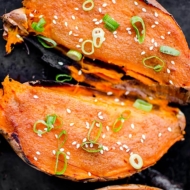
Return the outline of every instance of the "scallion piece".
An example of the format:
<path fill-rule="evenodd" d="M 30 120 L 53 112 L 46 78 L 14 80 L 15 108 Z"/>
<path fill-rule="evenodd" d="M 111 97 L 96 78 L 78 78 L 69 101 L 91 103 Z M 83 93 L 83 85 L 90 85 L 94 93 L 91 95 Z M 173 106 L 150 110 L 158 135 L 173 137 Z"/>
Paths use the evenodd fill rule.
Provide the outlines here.
<path fill-rule="evenodd" d="M 160 52 L 170 55 L 175 56 L 179 56 L 180 55 L 180 51 L 177 50 L 171 47 L 167 46 L 161 46 L 160 48 Z"/>
<path fill-rule="evenodd" d="M 42 44 L 43 47 L 48 48 L 53 48 L 57 46 L 57 43 L 53 40 L 49 38 L 42 36 L 38 35 L 37 37 L 38 41 Z M 52 45 L 47 45 L 50 44 Z"/>
<path fill-rule="evenodd" d="M 66 54 L 68 57 L 75 61 L 80 61 L 82 58 L 82 54 L 80 52 L 73 50 L 69 50 Z"/>
<path fill-rule="evenodd" d="M 67 163 L 66 154 L 64 152 L 58 151 L 56 153 L 56 159 L 55 170 L 55 174 L 58 175 L 63 175 L 65 172 L 67 168 Z M 59 162 L 59 158 L 60 154 L 63 155 L 64 159 L 64 165 L 62 170 L 61 171 L 57 171 L 58 169 Z"/>
<path fill-rule="evenodd" d="M 143 100 L 139 99 L 138 99 L 134 102 L 133 106 L 138 109 L 141 110 L 148 112 L 152 110 L 153 106 L 153 105 Z"/>
<path fill-rule="evenodd" d="M 37 125 L 41 124 L 45 126 L 46 127 L 48 127 L 46 122 L 43 120 L 39 120 L 35 122 L 33 126 L 33 131 L 38 134 L 41 135 L 45 133 L 47 133 L 47 131 L 43 130 L 44 131 L 37 129 Z"/>
<path fill-rule="evenodd" d="M 59 82 L 68 82 L 72 80 L 72 76 L 65 74 L 60 74 L 56 75 L 56 81 Z"/>
<path fill-rule="evenodd" d="M 82 45 L 81 49 L 84 54 L 86 55 L 90 55 L 94 53 L 94 48 L 93 41 L 91 40 L 85 40 L 82 44 Z M 91 49 L 88 53 L 85 49 L 86 44 L 90 44 L 91 48 Z"/>
<path fill-rule="evenodd" d="M 47 115 L 46 118 L 46 123 L 48 127 L 47 131 L 49 132 L 53 127 L 54 129 L 54 124 L 56 120 L 57 117 L 54 113 L 54 115 Z"/>
<path fill-rule="evenodd" d="M 67 139 L 67 134 L 66 130 L 62 130 L 60 134 L 58 136 L 58 140 L 60 140 L 60 139 L 64 134 L 64 138 L 62 142 L 59 146 L 59 149 L 63 146 Z"/>
<path fill-rule="evenodd" d="M 94 7 L 94 1 L 92 0 L 88 0 L 84 1 L 84 3 L 82 5 L 83 10 L 85 11 L 89 11 L 93 9 Z"/>
<path fill-rule="evenodd" d="M 165 66 L 165 62 L 160 58 L 156 56 L 149 56 L 151 57 L 144 58 L 143 61 L 143 65 L 148 68 L 152 69 L 156 72 L 160 72 L 163 68 Z M 154 63 L 150 65 L 145 62 L 148 60 L 152 60 L 150 59 L 155 59 L 159 60 L 160 64 L 156 64 L 153 62 Z"/>
<path fill-rule="evenodd" d="M 88 133 L 87 137 L 90 142 L 95 143 L 96 143 L 99 138 L 102 131 L 102 123 L 95 120 L 93 121 Z M 97 136 L 96 135 L 95 139 L 91 140 L 93 139 L 90 139 L 90 136 L 93 129 L 96 123 L 98 123 L 99 127 L 98 126 L 99 130 Z"/>
<path fill-rule="evenodd" d="M 83 142 L 81 145 L 82 148 L 86 151 L 90 153 L 96 153 L 101 151 L 102 149 L 103 151 L 103 146 L 101 144 L 93 142 L 91 142 L 85 141 L 87 142 Z M 94 145 L 98 147 L 96 148 L 92 147 L 94 148 L 90 148 L 88 147 L 87 149 L 86 145 L 90 146 L 90 144 L 93 144 L 94 147 Z"/>
<path fill-rule="evenodd" d="M 94 47 L 99 48 L 100 48 L 102 44 L 105 40 L 105 36 L 104 38 L 105 33 L 102 28 L 94 28 L 92 32 L 93 43 Z"/>
<path fill-rule="evenodd" d="M 37 24 L 37 22 L 33 22 L 31 26 L 33 30 L 37 31 L 38 32 L 43 32 L 44 30 L 44 26 L 46 23 L 45 19 L 43 18 L 41 18 Z"/>
<path fill-rule="evenodd" d="M 120 25 L 118 22 L 113 19 L 110 15 L 106 14 L 105 14 L 103 18 L 103 22 L 105 23 L 105 28 L 106 28 L 110 31 L 112 32 L 116 30 L 117 30 L 117 29 Z"/>
<path fill-rule="evenodd" d="M 131 19 L 131 23 L 136 33 L 137 37 L 139 43 L 142 44 L 144 42 L 146 33 L 146 30 L 144 22 L 142 18 L 138 16 L 133 16 Z M 141 30 L 140 32 L 136 24 L 138 23 L 141 23 L 142 28 L 142 32 Z"/>
<path fill-rule="evenodd" d="M 122 128 L 125 121 L 126 120 L 130 117 L 131 112 L 128 110 L 127 110 L 123 112 L 115 121 L 113 125 L 112 130 L 115 132 L 119 132 Z"/>

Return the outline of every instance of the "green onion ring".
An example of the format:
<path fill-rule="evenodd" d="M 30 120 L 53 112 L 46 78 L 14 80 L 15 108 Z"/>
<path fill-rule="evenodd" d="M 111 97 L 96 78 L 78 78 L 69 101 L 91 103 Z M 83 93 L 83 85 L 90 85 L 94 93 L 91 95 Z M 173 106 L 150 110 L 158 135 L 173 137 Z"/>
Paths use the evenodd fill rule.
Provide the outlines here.
<path fill-rule="evenodd" d="M 160 58 L 156 56 L 149 56 L 151 57 L 144 58 L 143 61 L 143 65 L 148 68 L 152 69 L 156 72 L 160 72 L 163 68 L 165 66 L 165 62 Z M 151 66 L 146 64 L 146 61 L 151 59 L 155 59 L 154 58 L 160 61 L 162 63 L 155 66 Z"/>
<path fill-rule="evenodd" d="M 67 163 L 66 154 L 64 152 L 58 151 L 56 153 L 56 159 L 55 170 L 55 174 L 58 175 L 63 175 L 65 172 L 67 168 Z M 64 157 L 64 166 L 62 170 L 61 171 L 57 171 L 58 167 L 59 159 L 60 154 L 62 154 Z"/>
<path fill-rule="evenodd" d="M 53 40 L 49 38 L 42 36 L 38 35 L 37 37 L 38 41 L 42 44 L 43 47 L 48 48 L 53 48 L 57 46 L 57 43 Z M 45 42 L 52 44 L 53 45 L 47 45 Z"/>
<path fill-rule="evenodd" d="M 99 138 L 102 131 L 102 123 L 95 120 L 92 122 L 92 124 L 88 132 L 88 133 L 87 137 L 90 142 L 95 143 L 96 143 Z M 97 135 L 95 139 L 93 140 L 90 139 L 90 137 L 92 130 L 94 127 L 95 123 L 99 123 L 100 127 L 99 125 L 99 130 Z"/>
<path fill-rule="evenodd" d="M 42 124 L 47 127 L 48 127 L 47 123 L 43 120 L 39 120 L 35 122 L 33 126 L 33 131 L 38 134 L 42 135 L 43 134 L 48 132 L 46 131 L 41 131 L 40 129 L 40 131 L 36 129 L 38 124 Z"/>
<path fill-rule="evenodd" d="M 68 82 L 72 80 L 72 76 L 65 74 L 60 74 L 56 75 L 56 81 L 59 82 Z M 58 78 L 63 78 L 61 77 L 65 77 L 66 78 L 61 80 Z"/>
<path fill-rule="evenodd" d="M 134 102 L 133 106 L 138 109 L 141 110 L 148 112 L 150 112 L 152 110 L 153 106 L 153 105 L 143 100 L 139 99 L 138 99 Z"/>
<path fill-rule="evenodd" d="M 60 134 L 58 136 L 58 141 L 64 134 L 64 138 L 63 142 L 59 145 L 59 149 L 63 146 L 67 139 L 67 131 L 66 130 L 62 130 Z"/>
<path fill-rule="evenodd" d="M 160 52 L 170 55 L 175 56 L 179 56 L 180 55 L 180 51 L 177 50 L 171 47 L 167 46 L 160 46 Z"/>
<path fill-rule="evenodd" d="M 75 61 L 80 61 L 82 58 L 82 54 L 80 52 L 73 50 L 69 50 L 66 54 L 68 57 Z"/>
<path fill-rule="evenodd" d="M 138 40 L 141 45 L 143 42 L 144 42 L 146 33 L 146 30 L 144 22 L 142 18 L 138 16 L 133 16 L 131 19 L 131 23 L 136 33 L 137 37 Z M 140 22 L 142 26 L 143 29 L 142 32 L 143 33 L 139 32 L 139 30 L 136 25 L 137 22 Z"/>
<path fill-rule="evenodd" d="M 94 7 L 94 1 L 92 0 L 88 0 L 84 1 L 84 3 L 82 5 L 83 10 L 85 11 L 89 11 L 93 9 Z M 86 6 L 87 4 L 91 4 L 91 6 L 87 7 Z"/>
<path fill-rule="evenodd" d="M 84 54 L 86 55 L 90 55 L 94 53 L 94 48 L 93 41 L 91 40 L 87 40 L 83 41 L 81 49 Z M 85 48 L 86 43 L 90 43 L 91 45 L 91 51 L 89 52 L 86 51 Z"/>
<path fill-rule="evenodd" d="M 85 141 L 87 142 L 83 142 L 81 145 L 82 148 L 86 151 L 90 153 L 96 153 L 101 151 L 102 149 L 103 151 L 103 146 L 101 144 L 93 142 L 89 142 Z M 89 148 L 83 147 L 87 144 L 99 145 L 98 146 L 98 148 L 96 149 Z"/>

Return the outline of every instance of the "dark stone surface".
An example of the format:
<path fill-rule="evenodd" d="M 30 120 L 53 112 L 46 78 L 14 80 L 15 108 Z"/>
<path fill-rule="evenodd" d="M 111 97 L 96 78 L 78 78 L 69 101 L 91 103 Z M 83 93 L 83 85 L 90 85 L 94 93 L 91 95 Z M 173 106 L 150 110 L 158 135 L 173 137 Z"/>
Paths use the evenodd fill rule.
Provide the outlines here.
<path fill-rule="evenodd" d="M 68 189 L 66 190 L 83 189 L 88 190 L 113 184 L 120 184 L 130 182 L 146 184 L 150 182 L 143 180 L 143 176 L 136 175 L 129 179 L 118 180 L 113 182 L 99 183 L 88 183 L 86 184 L 77 182 L 73 182 L 52 177 L 38 171 L 32 168 L 23 162 L 13 151 L 6 141 L 0 135 L 0 190 L 57 190 Z M 13 78 L 22 82 L 34 79 L 40 79 L 53 78 L 58 71 L 49 67 L 40 59 L 41 55 L 39 51 L 34 49 L 29 44 L 30 55 L 27 55 L 25 45 L 23 44 L 16 47 L 11 55 L 5 57 L 5 48 L 4 50 L 5 41 L 0 37 L 0 82 L 3 81 L 4 77 L 8 74 Z M 185 135 L 186 141 L 177 143 L 169 150 L 169 152 L 153 167 L 174 181 L 183 185 L 185 190 L 190 190 L 190 115 L 189 117 L 190 109 L 190 105 L 182 108 L 182 111 L 186 114 L 187 120 L 186 137 Z M 182 0 L 178 1 L 170 0 L 158 0 L 170 13 L 172 13 L 184 32 L 190 45 L 190 0 Z M 0 15 L 10 11 L 21 6 L 21 0 L 0 0 Z M 2 24 L 0 21 L 0 29 L 2 28 Z M 2 31 L 0 31 L 0 35 L 2 37 Z"/>

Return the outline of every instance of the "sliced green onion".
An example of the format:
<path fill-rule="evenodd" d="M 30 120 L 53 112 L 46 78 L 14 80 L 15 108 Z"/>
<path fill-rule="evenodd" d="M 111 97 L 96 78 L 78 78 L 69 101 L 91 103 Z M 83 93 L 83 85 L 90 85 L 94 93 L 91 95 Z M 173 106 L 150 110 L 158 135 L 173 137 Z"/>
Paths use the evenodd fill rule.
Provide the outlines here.
<path fill-rule="evenodd" d="M 89 11 L 93 9 L 94 7 L 94 1 L 92 0 L 88 0 L 84 1 L 84 3 L 82 5 L 83 10 L 85 11 Z M 90 6 L 88 6 L 89 3 Z"/>
<path fill-rule="evenodd" d="M 56 81 L 59 82 L 68 82 L 72 80 L 72 76 L 65 74 L 60 74 L 56 75 Z M 62 78 L 64 79 L 59 79 Z"/>
<path fill-rule="evenodd" d="M 80 52 L 73 50 L 69 50 L 66 54 L 68 57 L 75 61 L 80 61 L 82 58 L 82 54 Z"/>
<path fill-rule="evenodd" d="M 180 51 L 177 50 L 171 47 L 167 46 L 161 46 L 160 48 L 160 52 L 170 55 L 175 56 L 179 56 L 180 55 Z"/>
<path fill-rule="evenodd" d="M 85 141 L 87 142 L 83 142 L 81 145 L 82 148 L 86 151 L 90 153 L 96 153 L 101 151 L 102 149 L 103 151 L 103 146 L 101 144 L 93 142 L 89 142 Z M 93 147 L 95 145 L 99 147 L 96 148 L 88 148 L 84 146 L 88 145 L 92 144 L 93 144 Z"/>
<path fill-rule="evenodd" d="M 66 154 L 64 152 L 58 151 L 56 153 L 56 159 L 55 170 L 55 174 L 58 175 L 63 175 L 65 172 L 67 168 L 67 163 Z M 64 157 L 64 166 L 62 170 L 61 171 L 57 171 L 59 162 L 59 157 L 61 153 Z"/>
<path fill-rule="evenodd" d="M 37 129 L 37 125 L 40 124 L 42 124 L 46 127 L 48 127 L 46 122 L 43 120 L 39 120 L 35 122 L 33 126 L 33 131 L 38 134 L 41 135 L 45 133 L 46 133 L 48 132 L 44 130 L 44 131 Z"/>
<path fill-rule="evenodd" d="M 141 156 L 137 154 L 131 154 L 129 160 L 129 162 L 133 168 L 137 169 L 137 170 L 142 168 L 143 166 L 143 160 Z"/>
<path fill-rule="evenodd" d="M 94 53 L 94 48 L 93 41 L 91 40 L 85 40 L 82 44 L 82 49 L 81 49 L 84 54 L 86 55 L 90 55 Z M 88 53 L 85 49 L 85 45 L 88 43 L 92 44 L 91 45 L 91 51 L 89 52 Z"/>
<path fill-rule="evenodd" d="M 46 23 L 45 19 L 43 18 L 41 18 L 37 24 L 37 22 L 33 22 L 31 27 L 33 27 L 31 28 L 38 32 L 43 32 L 44 30 L 44 26 Z"/>
<path fill-rule="evenodd" d="M 55 114 L 53 115 L 47 115 L 46 118 L 46 123 L 48 127 L 48 131 L 47 129 L 48 133 L 53 127 L 54 129 L 54 124 L 56 120 L 57 116 Z"/>
<path fill-rule="evenodd" d="M 59 144 L 59 149 L 63 146 L 67 139 L 67 134 L 66 130 L 62 130 L 60 134 L 58 136 L 59 141 L 60 139 L 64 134 L 64 139 L 60 145 Z"/>
<path fill-rule="evenodd" d="M 88 133 L 87 137 L 90 142 L 95 143 L 96 143 L 99 138 L 102 131 L 102 123 L 95 120 L 93 121 Z M 99 127 L 99 130 L 97 136 L 96 135 L 95 139 L 91 140 L 93 139 L 90 139 L 90 136 L 93 129 L 96 123 L 98 123 Z"/>
<path fill-rule="evenodd" d="M 116 30 L 117 30 L 117 29 L 120 25 L 118 22 L 113 19 L 110 15 L 106 14 L 105 14 L 103 18 L 103 22 L 105 23 L 105 28 L 106 28 L 110 31 L 112 32 Z"/>
<path fill-rule="evenodd" d="M 140 110 L 147 111 L 148 112 L 152 110 L 153 106 L 153 105 L 143 100 L 139 99 L 138 99 L 134 102 L 133 106 L 138 109 Z"/>
<path fill-rule="evenodd" d="M 105 40 L 105 36 L 104 38 L 105 33 L 102 28 L 94 28 L 92 32 L 93 43 L 94 47 L 99 48 L 100 48 L 102 44 Z M 98 40 L 98 44 L 97 42 Z"/>
<path fill-rule="evenodd" d="M 53 48 L 57 46 L 57 43 L 53 40 L 49 38 L 42 36 L 38 35 L 37 37 L 38 41 L 42 44 L 43 47 L 48 48 Z M 46 44 L 46 42 L 50 44 L 53 44 L 51 45 Z"/>
<path fill-rule="evenodd" d="M 126 120 L 130 117 L 131 112 L 128 110 L 127 110 L 123 112 L 115 121 L 112 128 L 114 132 L 119 132 L 122 128 L 125 121 Z"/>
<path fill-rule="evenodd" d="M 143 42 L 144 42 L 146 33 L 146 30 L 144 22 L 142 18 L 138 16 L 133 16 L 131 19 L 131 23 L 136 33 L 137 37 L 138 40 L 141 45 Z M 142 30 L 141 33 L 136 25 L 136 23 L 137 23 L 140 22 L 142 26 Z"/>
<path fill-rule="evenodd" d="M 163 68 L 165 66 L 165 62 L 160 58 L 156 56 L 149 56 L 151 57 L 144 58 L 143 61 L 143 65 L 149 68 L 154 70 L 156 72 L 160 72 Z M 159 60 L 161 64 L 156 65 L 154 66 L 146 64 L 146 61 L 151 59 L 155 59 Z"/>

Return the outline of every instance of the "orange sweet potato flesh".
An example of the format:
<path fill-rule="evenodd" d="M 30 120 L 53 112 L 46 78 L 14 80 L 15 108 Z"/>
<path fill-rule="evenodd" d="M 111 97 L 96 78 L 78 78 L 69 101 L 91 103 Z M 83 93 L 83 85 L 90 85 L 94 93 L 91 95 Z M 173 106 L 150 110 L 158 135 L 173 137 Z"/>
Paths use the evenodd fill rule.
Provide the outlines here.
<path fill-rule="evenodd" d="M 31 86 L 28 84 L 24 84 L 11 80 L 7 77 L 3 83 L 3 94 L 1 94 L 0 117 L 1 122 L 0 131 L 8 140 L 17 153 L 21 158 L 32 166 L 48 174 L 55 175 L 55 167 L 56 157 L 52 151 L 58 149 L 58 139 L 54 136 L 59 134 L 63 130 L 67 131 L 67 139 L 63 147 L 65 152 L 68 156 L 68 165 L 66 171 L 59 177 L 68 178 L 74 180 L 89 180 L 93 181 L 100 180 L 111 180 L 119 178 L 123 178 L 131 175 L 155 164 L 168 150 L 174 143 L 182 139 L 185 126 L 185 118 L 179 109 L 160 104 L 160 106 L 154 105 L 152 111 L 148 112 L 136 109 L 133 105 L 135 99 L 124 99 L 120 98 L 120 102 L 113 100 L 120 97 L 111 97 L 94 90 L 78 86 L 67 85 L 50 87 L 36 86 Z M 103 127 L 100 137 L 97 142 L 108 148 L 102 152 L 90 153 L 77 146 L 80 145 L 87 136 L 89 129 L 86 128 L 87 122 L 91 125 L 94 120 L 101 122 Z M 63 119 L 63 124 L 60 128 L 56 128 L 45 134 L 40 137 L 33 131 L 33 125 L 38 120 L 43 120 L 48 114 L 56 114 Z M 125 120 L 120 131 L 114 132 L 112 128 L 116 120 L 125 110 L 131 113 L 129 118 Z M 133 168 L 129 162 L 129 158 L 132 153 L 140 155 L 143 160 L 143 165 L 141 169 L 137 170 Z M 98 127 L 95 126 L 91 135 L 92 139 L 96 138 Z M 59 162 L 59 168 L 64 162 L 61 156 Z M 128 150 L 124 145 L 128 145 Z M 67 109 L 71 109 L 69 113 Z M 135 127 L 131 127 L 133 123 Z"/>
<path fill-rule="evenodd" d="M 97 189 L 95 190 L 161 190 L 161 189 L 153 187 L 146 186 L 142 185 L 128 184 L 130 185 L 118 185 L 108 186 L 103 188 Z"/>
<path fill-rule="evenodd" d="M 94 8 L 90 11 L 84 11 L 82 8 L 83 1 L 77 0 L 71 3 L 70 1 L 62 0 L 54 0 L 46 2 L 45 0 L 24 0 L 23 4 L 26 10 L 26 14 L 28 19 L 28 31 L 34 33 L 43 35 L 56 41 L 59 45 L 82 52 L 80 47 L 82 43 L 78 41 L 82 38 L 84 40 L 92 39 L 92 30 L 97 27 L 99 27 L 103 29 L 105 33 L 105 40 L 100 48 L 96 48 L 93 54 L 88 57 L 106 62 L 112 64 L 120 66 L 124 70 L 126 74 L 135 78 L 149 85 L 150 85 L 156 82 L 162 85 L 173 85 L 179 87 L 189 88 L 190 84 L 189 76 L 190 70 L 190 62 L 189 58 L 190 54 L 188 46 L 182 31 L 173 18 L 161 5 L 154 0 L 147 0 L 148 4 L 141 0 L 137 0 L 138 5 L 135 5 L 134 0 L 117 0 L 115 4 L 111 0 L 106 0 L 103 2 L 100 0 L 96 0 Z M 146 37 L 144 43 L 140 44 L 134 40 L 136 34 L 129 20 L 134 16 L 139 16 L 144 20 L 146 29 Z M 162 59 L 165 63 L 163 70 L 159 72 L 156 72 L 152 69 L 145 67 L 142 62 L 143 59 L 154 55 Z M 94 24 L 93 19 L 101 20 L 106 13 L 107 13 L 117 21 L 120 25 L 116 31 L 116 35 L 104 28 L 104 23 Z M 41 33 L 36 33 L 31 27 L 32 22 L 38 22 L 41 14 L 46 21 L 45 30 Z M 163 45 L 169 46 L 180 51 L 180 56 L 175 57 L 173 56 L 161 53 L 158 48 Z M 131 28 L 131 35 L 126 30 L 126 28 Z M 103 3 L 107 3 L 107 6 L 103 7 Z M 29 16 L 32 13 L 34 17 Z M 141 54 L 144 50 L 145 54 Z M 106 75 L 106 72 L 102 73 Z"/>

